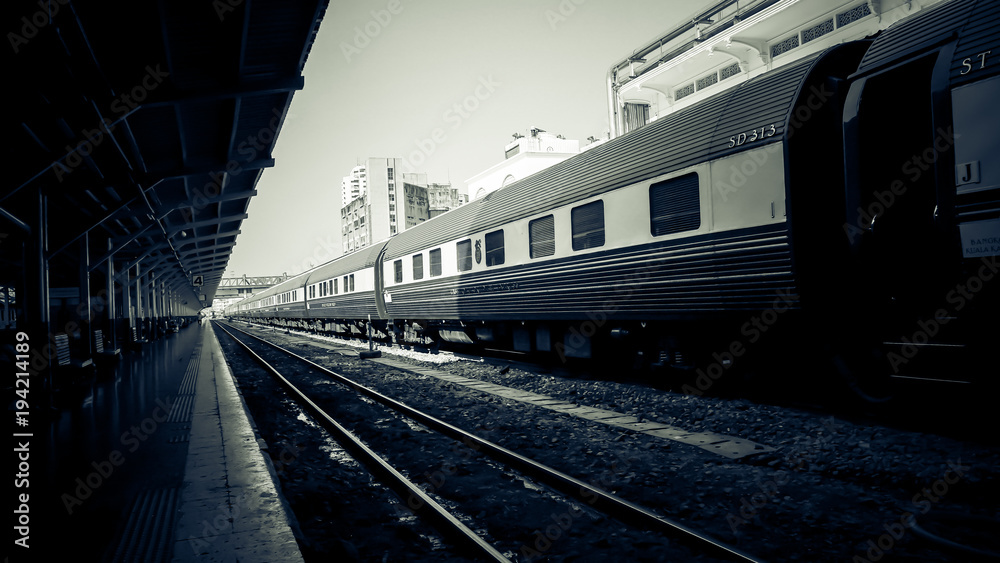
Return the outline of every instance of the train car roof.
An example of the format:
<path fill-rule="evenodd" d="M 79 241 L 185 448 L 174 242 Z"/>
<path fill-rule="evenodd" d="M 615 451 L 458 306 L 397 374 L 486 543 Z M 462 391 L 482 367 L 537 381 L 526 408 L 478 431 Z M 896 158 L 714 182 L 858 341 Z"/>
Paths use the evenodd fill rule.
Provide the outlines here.
<path fill-rule="evenodd" d="M 1000 45 L 1000 3 L 995 0 L 951 0 L 899 21 L 882 33 L 868 50 L 855 77 L 879 71 L 900 61 L 938 50 L 944 45 L 958 38 L 958 44 L 950 64 L 950 78 L 953 86 L 1000 73 L 1000 65 L 988 65 L 974 73 L 961 74 L 967 69 L 963 63 L 967 58 L 979 63 L 977 55 Z"/>
<path fill-rule="evenodd" d="M 305 286 L 321 281 L 334 278 L 373 266 L 376 262 L 378 257 L 386 241 L 380 241 L 372 245 L 322 265 L 306 273 Z"/>
<path fill-rule="evenodd" d="M 758 143 L 731 148 L 730 137 L 774 124 L 777 132 L 769 141 L 782 140 L 787 132 L 786 124 L 802 84 L 821 53 L 752 79 L 693 106 L 661 118 L 637 130 L 621 136 L 415 227 L 406 230 L 390 239 L 385 259 L 393 259 L 458 238 L 466 234 L 500 226 L 530 214 L 535 214 L 729 154 L 762 145 Z"/>

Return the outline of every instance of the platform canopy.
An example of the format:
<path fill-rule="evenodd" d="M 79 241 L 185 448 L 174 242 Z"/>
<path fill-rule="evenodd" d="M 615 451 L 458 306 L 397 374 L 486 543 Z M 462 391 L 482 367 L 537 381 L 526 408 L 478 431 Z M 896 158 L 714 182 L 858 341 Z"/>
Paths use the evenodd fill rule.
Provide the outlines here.
<path fill-rule="evenodd" d="M 5 171 L 0 202 L 0 231 L 40 242 L 45 263 L 62 260 L 83 262 L 87 269 L 103 268 L 111 258 L 117 275 L 137 265 L 177 292 L 188 292 L 209 306 L 221 280 L 262 171 L 276 164 L 271 155 L 293 95 L 304 86 L 303 68 L 329 0 L 227 0 L 130 2 L 95 0 L 36 0 L 4 2 L 5 60 L 4 81 L 12 123 L 5 134 Z M 0 243 L 5 263 L 18 260 L 10 251 Z"/>

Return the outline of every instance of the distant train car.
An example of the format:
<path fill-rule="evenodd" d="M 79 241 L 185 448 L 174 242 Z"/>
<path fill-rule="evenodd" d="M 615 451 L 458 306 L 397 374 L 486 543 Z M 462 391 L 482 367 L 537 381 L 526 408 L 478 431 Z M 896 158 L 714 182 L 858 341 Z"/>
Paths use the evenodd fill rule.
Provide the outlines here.
<path fill-rule="evenodd" d="M 1000 2 L 954 0 L 899 22 L 874 40 L 847 43 L 753 79 L 356 253 L 335 260 L 234 306 L 236 315 L 343 334 L 364 333 L 370 324 L 386 340 L 454 342 L 582 359 L 625 352 L 649 365 L 691 366 L 711 354 L 729 359 L 779 325 L 794 346 L 806 345 L 832 355 L 866 351 L 888 339 L 911 348 L 883 349 L 896 371 L 918 347 L 962 348 L 995 340 L 997 291 L 990 283 L 1000 254 L 1000 126 L 996 102 L 1000 97 Z M 931 321 L 942 330 L 916 338 Z"/>

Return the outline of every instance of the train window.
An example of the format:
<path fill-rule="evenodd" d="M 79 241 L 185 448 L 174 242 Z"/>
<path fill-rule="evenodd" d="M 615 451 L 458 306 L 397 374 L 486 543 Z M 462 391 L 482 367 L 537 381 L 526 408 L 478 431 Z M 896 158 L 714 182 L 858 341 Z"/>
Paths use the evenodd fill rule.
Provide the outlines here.
<path fill-rule="evenodd" d="M 657 236 L 697 229 L 701 223 L 701 215 L 699 191 L 699 181 L 697 173 L 692 173 L 651 185 L 649 190 L 651 234 Z"/>
<path fill-rule="evenodd" d="M 434 249 L 429 252 L 430 274 L 432 276 L 438 276 L 442 275 L 442 264 L 441 249 Z"/>
<path fill-rule="evenodd" d="M 423 278 L 423 258 L 422 254 L 418 254 L 413 256 L 412 262 L 413 274 L 413 280 L 419 280 Z"/>
<path fill-rule="evenodd" d="M 549 214 L 548 216 L 533 220 L 529 222 L 529 246 L 530 258 L 536 258 L 554 255 L 555 251 L 554 216 Z"/>
<path fill-rule="evenodd" d="M 603 246 L 605 242 L 604 205 L 602 200 L 600 200 L 571 209 L 572 235 L 572 246 L 575 251 Z"/>
<path fill-rule="evenodd" d="M 457 263 L 458 271 L 468 271 L 472 269 L 472 244 L 470 239 L 465 240 L 457 243 Z"/>
<path fill-rule="evenodd" d="M 486 258 L 486 266 L 493 266 L 503 264 L 505 260 L 504 243 L 504 233 L 502 229 L 485 234 Z"/>
<path fill-rule="evenodd" d="M 395 283 L 402 283 L 403 279 L 403 269 L 402 260 L 397 260 L 393 262 L 394 270 L 394 277 Z"/>
<path fill-rule="evenodd" d="M 350 291 L 355 291 L 354 274 L 351 274 L 349 277 L 350 287 Z"/>

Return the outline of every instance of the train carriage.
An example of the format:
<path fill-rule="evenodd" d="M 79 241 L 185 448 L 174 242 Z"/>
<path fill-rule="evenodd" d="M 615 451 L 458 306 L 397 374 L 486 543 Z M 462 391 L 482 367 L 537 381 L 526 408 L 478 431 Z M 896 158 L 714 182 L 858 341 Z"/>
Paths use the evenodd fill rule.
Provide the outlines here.
<path fill-rule="evenodd" d="M 376 278 L 374 269 L 383 244 L 379 244 L 318 267 L 298 277 L 307 299 L 305 316 L 311 320 L 311 325 L 318 330 L 348 334 L 364 334 L 363 323 L 370 319 L 380 320 L 380 314 L 376 304 Z"/>
<path fill-rule="evenodd" d="M 833 256 L 821 257 L 822 268 L 797 265 L 793 242 L 797 230 L 807 239 L 818 230 L 817 218 L 831 216 L 827 209 L 831 201 L 843 208 L 838 170 L 842 167 L 841 137 L 823 137 L 840 118 L 840 91 L 830 86 L 855 70 L 865 45 L 845 45 L 757 79 L 591 150 L 390 239 L 381 264 L 387 316 L 447 326 L 446 339 L 502 343 L 523 351 L 558 349 L 569 356 L 590 357 L 596 335 L 625 334 L 646 344 L 660 340 L 667 322 L 712 323 L 718 319 L 741 318 L 780 302 L 784 309 L 799 309 L 811 276 L 829 271 Z M 820 141 L 824 152 L 811 157 L 809 166 L 791 166 L 788 154 L 814 150 Z M 810 256 L 845 251 L 818 238 L 803 251 Z M 459 330 L 452 321 L 472 321 Z"/>
<path fill-rule="evenodd" d="M 753 344 L 781 314 L 785 347 L 837 355 L 855 349 L 881 374 L 912 357 L 913 344 L 944 347 L 972 357 L 996 340 L 997 262 L 1000 251 L 1000 126 L 1000 3 L 986 0 L 952 0 L 900 21 L 874 39 L 846 43 L 753 79 L 615 139 L 357 253 L 333 261 L 269 291 L 266 300 L 297 287 L 299 300 L 285 308 L 238 305 L 242 316 L 293 318 L 314 329 L 363 334 L 369 321 L 386 339 L 451 341 L 588 359 L 611 347 L 630 351 L 648 363 L 688 366 L 732 342 Z M 870 362 L 867 350 L 888 352 L 890 367 Z M 888 337 L 911 347 L 896 352 L 881 345 Z M 931 341 L 947 333 L 952 342 Z"/>
<path fill-rule="evenodd" d="M 996 281 L 1000 248 L 1000 1 L 954 0 L 895 24 L 876 40 L 853 75 L 844 116 L 846 142 L 847 214 L 846 230 L 863 284 L 868 316 L 883 319 L 890 344 L 889 369 L 894 374 L 904 373 L 913 359 L 937 362 L 936 378 L 968 380 L 971 374 L 955 365 L 980 366 L 999 336 L 996 316 L 1000 302 Z"/>

